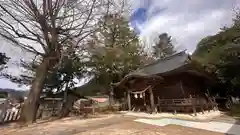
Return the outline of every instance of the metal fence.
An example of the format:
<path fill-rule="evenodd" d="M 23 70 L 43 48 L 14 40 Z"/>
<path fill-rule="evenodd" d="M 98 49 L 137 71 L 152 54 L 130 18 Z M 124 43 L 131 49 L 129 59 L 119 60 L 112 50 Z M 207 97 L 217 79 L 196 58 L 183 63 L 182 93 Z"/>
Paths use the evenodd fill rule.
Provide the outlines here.
<path fill-rule="evenodd" d="M 20 110 L 18 109 L 8 109 L 4 112 L 1 112 L 3 117 L 1 118 L 0 123 L 5 123 L 19 120 L 20 116 Z"/>
<path fill-rule="evenodd" d="M 20 117 L 20 109 L 18 109 L 20 105 L 21 104 L 10 105 L 9 102 L 5 101 L 7 102 L 4 102 L 0 103 L 0 123 L 5 123 L 18 120 Z"/>

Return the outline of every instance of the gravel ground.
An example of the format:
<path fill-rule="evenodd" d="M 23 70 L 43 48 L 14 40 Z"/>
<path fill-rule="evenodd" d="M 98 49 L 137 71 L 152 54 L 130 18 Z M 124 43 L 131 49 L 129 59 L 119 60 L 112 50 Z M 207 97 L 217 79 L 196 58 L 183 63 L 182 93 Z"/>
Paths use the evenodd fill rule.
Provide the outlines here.
<path fill-rule="evenodd" d="M 187 128 L 180 126 L 173 125 L 169 125 L 164 127 L 161 127 L 150 125 L 129 121 L 128 122 L 124 122 L 117 124 L 101 128 L 76 134 L 77 135 L 225 135 L 223 134 L 201 130 L 191 128 Z"/>
<path fill-rule="evenodd" d="M 219 117 L 224 114 L 221 113 L 223 112 L 218 111 L 214 111 L 210 110 L 212 111 L 205 111 L 203 115 L 202 112 L 196 114 L 198 115 L 196 116 L 193 114 L 178 114 L 166 113 L 162 113 L 152 114 L 141 112 L 122 112 L 124 115 L 129 116 L 134 116 L 144 118 L 152 118 L 150 119 L 158 118 L 156 119 L 163 118 L 168 118 L 185 119 L 190 120 L 203 121 L 207 121 L 214 118 Z"/>
<path fill-rule="evenodd" d="M 28 127 L 16 128 L 11 127 L 5 128 L 0 128 L 1 135 L 223 135 L 223 134 L 202 130 L 197 129 L 189 128 L 173 125 L 169 125 L 164 127 L 161 127 L 140 123 L 132 121 L 135 119 L 134 117 L 118 115 L 108 115 L 100 118 L 89 119 L 85 119 L 85 120 L 77 118 L 67 118 L 50 122 L 38 124 L 34 124 Z"/>

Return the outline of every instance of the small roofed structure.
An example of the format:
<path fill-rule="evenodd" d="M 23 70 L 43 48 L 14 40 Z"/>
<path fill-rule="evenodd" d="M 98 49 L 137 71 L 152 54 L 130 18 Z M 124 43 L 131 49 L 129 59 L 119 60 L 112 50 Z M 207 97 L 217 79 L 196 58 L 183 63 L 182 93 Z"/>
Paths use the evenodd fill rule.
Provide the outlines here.
<path fill-rule="evenodd" d="M 122 96 L 126 97 L 127 94 L 128 107 L 130 111 L 132 105 L 130 104 L 135 104 L 134 109 L 138 109 L 144 111 L 154 111 L 155 108 L 154 105 L 152 89 L 153 88 L 148 86 L 153 86 L 158 83 L 161 83 L 163 80 L 164 79 L 160 76 L 154 74 L 148 73 L 143 73 L 136 71 L 137 72 L 133 72 L 125 76 L 120 82 L 113 84 L 114 88 L 114 94 L 115 98 L 119 98 L 118 96 L 122 97 Z M 126 91 L 124 92 L 120 91 L 117 89 L 123 89 Z M 137 96 L 139 96 L 139 98 L 133 98 Z"/>
<path fill-rule="evenodd" d="M 37 118 L 53 116 L 57 116 L 64 117 L 69 114 L 69 113 L 73 108 L 74 102 L 78 100 L 79 99 L 87 99 L 86 97 L 82 95 L 77 93 L 73 90 L 68 90 L 67 93 L 64 91 L 59 92 L 55 93 L 44 93 L 40 96 L 39 109 L 37 114 Z M 66 96 L 65 98 L 63 97 Z"/>
<path fill-rule="evenodd" d="M 127 75 L 118 83 L 114 84 L 114 95 L 119 95 L 125 90 L 126 95 L 125 93 L 125 98 L 127 97 L 128 105 L 128 110 L 142 110 L 140 106 L 146 110 L 150 110 L 150 112 L 161 111 L 187 112 L 191 112 L 203 111 L 203 110 L 216 108 L 216 105 L 213 99 L 211 99 L 208 95 L 207 89 L 213 85 L 214 81 L 213 77 L 204 71 L 202 67 L 196 62 L 192 60 L 190 56 L 184 51 L 182 51 L 164 59 L 158 60 L 134 72 Z"/>

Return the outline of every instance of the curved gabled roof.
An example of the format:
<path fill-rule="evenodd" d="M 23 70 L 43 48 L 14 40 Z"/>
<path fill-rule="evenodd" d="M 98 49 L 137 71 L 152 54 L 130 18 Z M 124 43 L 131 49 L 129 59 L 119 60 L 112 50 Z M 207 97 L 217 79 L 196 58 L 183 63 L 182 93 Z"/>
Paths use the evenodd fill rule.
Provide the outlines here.
<path fill-rule="evenodd" d="M 184 72 L 186 71 L 191 73 L 194 72 L 194 74 L 202 76 L 206 76 L 205 75 L 201 75 L 201 73 L 197 71 L 194 67 L 192 63 L 191 58 L 185 51 L 181 51 L 183 52 L 180 52 L 170 56 L 163 59 L 160 59 L 152 63 L 147 65 L 142 68 L 130 73 L 123 78 L 120 82 L 113 84 L 116 86 L 120 86 L 118 85 L 123 84 L 130 80 L 134 78 L 157 78 L 161 80 L 163 80 L 163 78 L 161 76 L 169 75 L 169 73 L 173 74 L 177 72 Z M 196 70 L 196 74 L 195 71 L 195 69 Z"/>
<path fill-rule="evenodd" d="M 180 52 L 170 56 L 163 59 L 158 60 L 150 64 L 145 66 L 141 69 L 140 69 L 136 72 L 141 72 L 147 74 L 153 74 L 158 75 L 156 74 L 161 74 L 175 70 L 184 66 L 188 64 L 189 64 L 190 58 L 190 57 L 185 51 L 181 51 L 183 52 Z"/>
<path fill-rule="evenodd" d="M 190 58 L 188 54 L 184 53 L 186 52 L 184 51 L 177 53 L 171 56 L 167 57 L 163 59 L 158 60 L 152 63 L 147 65 L 142 68 L 130 73 L 123 78 L 120 82 L 112 84 L 115 86 L 118 86 L 123 84 L 129 81 L 134 78 L 154 78 L 159 80 L 163 80 L 164 79 L 160 76 L 158 75 L 167 72 L 172 71 L 181 67 L 182 67 L 187 64 L 187 62 Z"/>
<path fill-rule="evenodd" d="M 163 80 L 163 78 L 161 76 L 153 75 L 148 74 L 139 72 L 134 72 L 130 73 L 123 78 L 120 82 L 112 84 L 113 85 L 116 87 L 121 85 L 133 79 L 134 78 L 143 78 L 148 79 L 153 78 L 154 79 Z"/>

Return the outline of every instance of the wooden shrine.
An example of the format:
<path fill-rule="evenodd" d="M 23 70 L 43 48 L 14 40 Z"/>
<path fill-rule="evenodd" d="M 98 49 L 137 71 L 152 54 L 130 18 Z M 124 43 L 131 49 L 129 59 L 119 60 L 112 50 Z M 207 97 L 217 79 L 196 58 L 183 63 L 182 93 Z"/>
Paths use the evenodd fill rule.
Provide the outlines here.
<path fill-rule="evenodd" d="M 161 112 L 163 111 L 168 112 L 173 112 L 175 113 L 180 112 L 187 113 L 192 112 L 196 113 L 197 112 L 206 110 L 217 109 L 217 105 L 213 98 L 209 97 L 209 94 L 207 90 L 209 88 L 214 84 L 214 80 L 205 72 L 201 69 L 199 65 L 192 61 L 189 55 L 184 52 L 181 52 L 176 54 L 148 65 L 126 76 L 118 83 L 114 84 L 114 95 L 116 99 L 123 98 L 127 99 L 128 110 L 134 111 Z"/>

